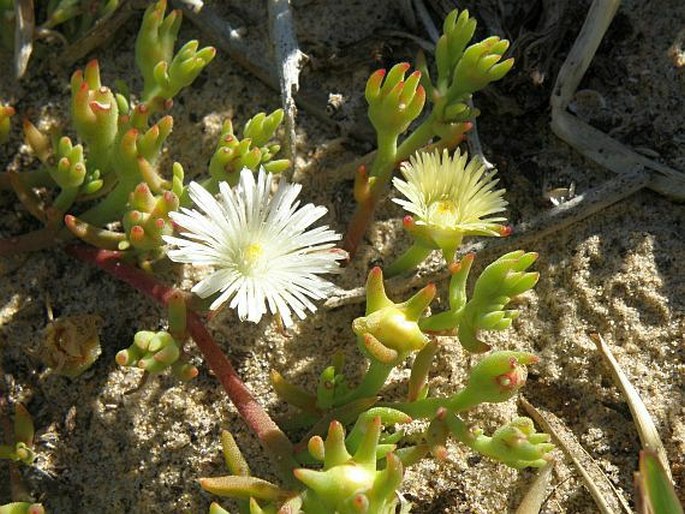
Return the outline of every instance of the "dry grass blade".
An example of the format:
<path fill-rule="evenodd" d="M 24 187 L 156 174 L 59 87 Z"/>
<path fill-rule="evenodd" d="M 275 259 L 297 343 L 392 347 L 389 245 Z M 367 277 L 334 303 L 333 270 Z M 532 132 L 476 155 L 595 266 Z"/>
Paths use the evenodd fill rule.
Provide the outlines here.
<path fill-rule="evenodd" d="M 110 40 L 137 10 L 143 9 L 149 4 L 144 0 L 123 0 L 113 11 L 106 16 L 98 20 L 92 28 L 82 37 L 68 46 L 64 51 L 60 57 L 60 62 L 68 66 L 72 65 L 92 51 Z"/>
<path fill-rule="evenodd" d="M 552 115 L 551 126 L 556 135 L 587 157 L 601 165 L 617 173 L 625 173 L 646 168 L 655 172 L 648 187 L 664 195 L 680 199 L 685 198 L 685 173 L 644 157 L 619 142 L 567 112 L 567 108 L 601 42 L 603 37 L 619 6 L 621 0 L 594 0 L 581 30 L 567 58 L 558 74 L 551 99 Z"/>
<path fill-rule="evenodd" d="M 172 4 L 183 11 L 184 15 L 200 29 L 213 39 L 218 47 L 229 55 L 229 57 L 272 89 L 280 90 L 278 77 L 273 72 L 273 67 L 269 61 L 262 59 L 258 62 L 250 58 L 247 45 L 236 29 L 218 15 L 216 11 L 209 5 L 204 5 L 199 11 L 194 0 L 172 0 Z M 328 99 L 327 93 L 303 87 L 296 98 L 297 105 L 311 114 L 324 123 L 337 126 L 337 122 L 330 117 L 326 110 Z"/>
<path fill-rule="evenodd" d="M 432 40 L 435 44 L 440 36 L 440 32 L 434 23 L 423 1 L 424 0 L 413 0 L 413 4 L 419 19 L 426 30 L 431 40 Z"/>
<path fill-rule="evenodd" d="M 275 56 L 278 66 L 279 83 L 285 117 L 286 145 L 286 152 L 294 167 L 296 161 L 295 148 L 295 118 L 297 110 L 293 96 L 299 91 L 299 78 L 300 68 L 306 57 L 299 49 L 293 23 L 289 0 L 270 0 L 268 4 L 268 11 L 272 42 Z"/>
<path fill-rule="evenodd" d="M 592 458 L 584 449 L 570 430 L 566 427 L 562 421 L 553 414 L 542 409 L 538 409 L 528 402 L 524 397 L 520 395 L 519 403 L 527 413 L 546 433 L 550 434 L 554 442 L 572 462 L 580 474 L 586 487 L 593 497 L 600 511 L 604 514 L 631 513 L 628 503 L 616 489 Z"/>
<path fill-rule="evenodd" d="M 33 48 L 33 40 L 35 21 L 34 5 L 32 0 L 17 0 L 15 4 L 15 18 L 16 22 L 15 31 L 14 49 L 15 77 L 18 79 L 22 78 L 26 71 Z"/>
<path fill-rule="evenodd" d="M 627 377 L 601 335 L 597 333 L 592 333 L 588 335 L 596 345 L 611 373 L 614 382 L 623 394 L 628 405 L 641 441 L 643 448 L 650 450 L 656 454 L 669 479 L 672 480 L 672 474 L 669 465 L 665 448 L 659 436 L 655 425 L 639 394 Z"/>
<path fill-rule="evenodd" d="M 551 482 L 555 461 L 550 461 L 542 468 L 538 472 L 532 484 L 516 510 L 514 514 L 538 514 L 548 497 L 547 489 Z"/>

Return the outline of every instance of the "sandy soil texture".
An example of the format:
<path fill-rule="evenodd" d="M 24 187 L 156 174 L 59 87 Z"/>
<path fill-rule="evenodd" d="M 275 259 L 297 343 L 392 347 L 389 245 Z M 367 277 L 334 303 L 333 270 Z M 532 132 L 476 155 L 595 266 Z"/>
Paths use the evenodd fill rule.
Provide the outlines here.
<path fill-rule="evenodd" d="M 201 375 L 187 385 L 162 375 L 130 395 L 141 374 L 115 365 L 114 354 L 130 344 L 136 330 L 164 328 L 165 312 L 129 288 L 55 249 L 0 259 L 0 340 L 3 396 L 26 404 L 37 426 L 36 466 L 21 471 L 27 489 L 53 513 L 202 513 L 214 499 L 199 488 L 196 478 L 226 474 L 218 436 L 223 428 L 232 431 L 256 475 L 273 480 L 268 461 L 192 345 L 188 348 Z M 685 495 L 685 204 L 644 189 L 587 219 L 527 245 L 524 250 L 539 252 L 540 284 L 517 302 L 522 314 L 510 330 L 484 336 L 494 348 L 533 351 L 541 357 L 524 390 L 527 400 L 559 416 L 624 496 L 632 502 L 632 480 L 640 444 L 628 410 L 586 332 L 600 331 L 648 406 L 666 447 L 681 500 Z M 497 166 L 509 203 L 508 218 L 513 225 L 543 216 L 553 207 L 544 193 L 573 184 L 580 195 L 614 177 L 556 138 L 549 128 L 549 98 L 554 78 L 583 21 L 589 2 L 492 2 L 463 2 L 479 21 L 479 36 L 495 33 L 512 39 L 517 65 L 510 75 L 474 98 L 482 113 L 478 126 L 486 156 Z M 296 179 L 304 185 L 303 198 L 329 207 L 328 223 L 342 233 L 353 209 L 349 163 L 373 149 L 363 96 L 364 83 L 372 70 L 413 58 L 418 46 L 406 33 L 427 39 L 420 24 L 412 27 L 397 1 L 292 0 L 299 43 L 311 60 L 301 75 L 302 88 L 329 99 L 330 124 L 301 109 L 298 117 Z M 624 1 L 572 105 L 579 117 L 656 160 L 684 170 L 685 6 L 681 0 L 644 1 Z M 276 418 L 288 414 L 269 387 L 269 371 L 275 368 L 297 384 L 313 384 L 333 352 L 341 349 L 347 357 L 349 377 L 358 377 L 363 365 L 349 323 L 364 311 L 361 303 L 333 309 L 323 308 L 283 336 L 268 319 L 257 325 L 240 324 L 236 315 L 225 309 L 208 324 L 250 388 Z M 166 158 L 181 161 L 190 177 L 204 173 L 223 119 L 232 118 L 238 127 L 256 112 L 280 107 L 280 96 L 221 53 L 191 88 L 179 96 L 172 111 L 175 122 Z M 514 511 L 534 476 L 530 471 L 516 472 L 452 443 L 446 461 L 427 460 L 407 471 L 404 492 L 417 513 L 498 513 Z M 56 316 L 95 312 L 103 318 L 101 357 L 87 373 L 73 380 L 52 374 L 34 357 L 47 322 L 45 302 L 48 295 Z M 11 102 L 19 113 L 45 129 L 54 123 L 68 127 L 68 78 L 73 69 L 54 69 L 43 45 L 22 84 L 11 81 L 11 57 L 0 53 L 0 101 Z M 388 200 L 384 201 L 355 261 L 335 280 L 344 290 L 361 286 L 370 266 L 389 261 L 411 243 L 401 227 L 402 210 Z M 220 15 L 242 29 L 253 60 L 270 60 L 266 14 L 262 2 L 210 2 Z M 139 20 L 137 16 L 107 46 L 96 51 L 105 84 L 121 77 L 137 91 L 142 83 L 134 67 L 133 44 Z M 577 475 L 560 453 L 553 486 L 543 513 L 592 513 L 598 511 Z M 456 339 L 444 337 L 430 385 L 435 394 L 446 394 L 462 385 L 474 360 L 464 353 Z M 14 235 L 38 227 L 12 193 L 0 191 L 0 237 Z M 467 422 L 491 431 L 518 413 L 515 401 L 470 411 Z M 27 169 L 37 166 L 21 142 L 19 121 L 9 142 L 0 149 L 0 168 L 16 161 Z M 203 270 L 177 268 L 167 274 L 168 281 L 188 290 Z M 185 20 L 180 37 L 213 44 L 199 29 Z M 393 373 L 388 395 L 400 393 L 409 373 L 404 368 Z M 0 465 L 0 504 L 9 501 L 8 471 Z M 474 273 L 498 255 L 486 251 L 477 257 Z M 434 309 L 443 309 L 446 290 L 442 281 Z"/>

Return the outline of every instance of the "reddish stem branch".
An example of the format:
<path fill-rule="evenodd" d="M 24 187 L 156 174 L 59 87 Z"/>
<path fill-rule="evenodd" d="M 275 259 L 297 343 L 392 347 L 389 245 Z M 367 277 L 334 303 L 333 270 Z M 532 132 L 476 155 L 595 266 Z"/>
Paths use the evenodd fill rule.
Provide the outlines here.
<path fill-rule="evenodd" d="M 404 160 L 428 142 L 431 137 L 429 125 L 423 124 L 424 130 L 418 129 L 401 144 L 394 154 L 394 159 L 387 170 L 380 164 L 381 169 L 388 174 L 384 177 L 383 173 L 374 175 L 375 179 L 374 183 L 369 183 L 369 178 L 363 165 L 357 170 L 357 176 L 355 182 L 355 193 L 360 192 L 360 195 L 354 194 L 357 202 L 355 211 L 348 225 L 342 244 L 342 248 L 349 253 L 348 261 L 354 257 L 363 238 L 374 218 L 375 210 L 391 179 L 393 170 Z M 446 148 L 453 150 L 464 140 L 466 132 L 472 128 L 472 124 L 468 122 L 462 123 L 463 131 L 455 134 L 449 139 L 441 139 L 437 143 L 426 145 L 425 151 L 439 150 Z M 374 167 L 379 158 L 380 150 L 374 156 Z M 364 187 L 369 189 L 363 191 Z"/>
<path fill-rule="evenodd" d="M 232 402 L 246 423 L 259 439 L 266 450 L 271 454 L 283 480 L 289 484 L 294 482 L 292 470 L 299 466 L 293 456 L 293 444 L 257 401 L 237 373 L 231 363 L 218 346 L 196 313 L 188 309 L 187 314 L 187 329 L 193 339 L 202 352 L 210 368 L 218 378 Z M 67 253 L 83 261 L 93 264 L 159 302 L 166 305 L 173 294 L 184 294 L 178 290 L 158 282 L 154 276 L 121 261 L 121 252 L 102 250 L 81 245 L 73 245 L 66 248 Z"/>
<path fill-rule="evenodd" d="M 362 203 L 358 203 L 353 215 L 349 223 L 341 246 L 348 253 L 350 261 L 354 257 L 363 238 L 371 222 L 373 221 L 375 209 L 378 202 L 377 195 L 372 194 Z"/>

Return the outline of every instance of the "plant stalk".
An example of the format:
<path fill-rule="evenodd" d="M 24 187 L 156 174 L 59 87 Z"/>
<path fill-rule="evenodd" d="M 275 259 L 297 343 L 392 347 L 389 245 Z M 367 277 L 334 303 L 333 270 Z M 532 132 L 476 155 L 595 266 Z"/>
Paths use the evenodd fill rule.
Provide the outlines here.
<path fill-rule="evenodd" d="M 257 401 L 237 373 L 231 363 L 218 346 L 196 313 L 189 310 L 187 314 L 187 330 L 202 352 L 210 368 L 218 378 L 236 409 L 273 459 L 281 479 L 288 485 L 293 485 L 295 481 L 292 470 L 300 466 L 294 458 L 293 444 Z M 73 245 L 66 248 L 67 253 L 80 260 L 93 264 L 166 306 L 171 296 L 184 293 L 158 282 L 156 278 L 122 261 L 120 252 L 97 249 L 81 245 Z"/>

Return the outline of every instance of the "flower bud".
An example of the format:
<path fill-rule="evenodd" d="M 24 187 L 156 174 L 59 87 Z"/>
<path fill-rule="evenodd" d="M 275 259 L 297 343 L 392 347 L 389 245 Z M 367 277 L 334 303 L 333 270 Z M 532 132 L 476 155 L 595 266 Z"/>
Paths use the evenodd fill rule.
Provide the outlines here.
<path fill-rule="evenodd" d="M 482 359 L 471 371 L 466 388 L 461 391 L 451 399 L 451 408 L 456 411 L 468 409 L 481 403 L 494 403 L 503 402 L 511 398 L 525 383 L 527 376 L 527 365 L 538 363 L 538 357 L 528 352 L 500 351 L 491 354 Z"/>
<path fill-rule="evenodd" d="M 518 417 L 509 423 L 497 429 L 491 438 L 477 433 L 472 447 L 481 453 L 515 468 L 534 467 L 542 467 L 547 463 L 546 454 L 556 447 L 550 441 L 550 435 L 543 433 L 537 433 L 531 419 L 524 417 Z"/>
<path fill-rule="evenodd" d="M 8 140 L 11 127 L 11 118 L 15 113 L 15 109 L 10 106 L 5 106 L 0 104 L 0 144 L 4 143 Z"/>
<path fill-rule="evenodd" d="M 387 298 L 383 283 L 383 275 L 381 269 L 376 266 L 369 274 L 367 282 L 367 315 L 356 319 L 352 323 L 353 331 L 359 336 L 361 345 L 364 351 L 372 357 L 386 363 L 398 362 L 411 352 L 421 350 L 429 340 L 419 327 L 418 320 L 435 295 L 436 289 L 433 284 L 428 285 L 404 303 L 396 304 Z"/>
<path fill-rule="evenodd" d="M 25 142 L 32 149 L 35 154 L 43 164 L 48 164 L 53 152 L 49 137 L 39 131 L 37 127 L 27 120 L 24 120 L 23 126 Z"/>

